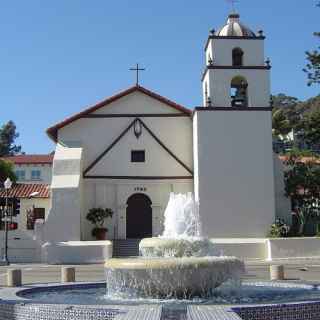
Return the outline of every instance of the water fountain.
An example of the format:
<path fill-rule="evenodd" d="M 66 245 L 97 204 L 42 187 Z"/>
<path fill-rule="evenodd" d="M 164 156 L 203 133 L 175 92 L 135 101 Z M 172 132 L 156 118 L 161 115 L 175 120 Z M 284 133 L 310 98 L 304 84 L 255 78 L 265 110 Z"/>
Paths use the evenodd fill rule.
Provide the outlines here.
<path fill-rule="evenodd" d="M 319 319 L 320 309 L 320 285 L 316 283 L 278 281 L 244 281 L 239 287 L 234 285 L 244 272 L 244 263 L 237 258 L 221 256 L 209 240 L 201 236 L 201 227 L 198 211 L 198 207 L 191 194 L 185 195 L 176 195 L 172 194 L 165 214 L 164 234 L 160 237 L 142 240 L 140 244 L 141 257 L 122 259 L 111 259 L 106 262 L 106 282 L 92 283 L 78 283 L 58 285 L 34 285 L 23 288 L 13 288 L 0 291 L 0 320 L 29 319 L 39 320 L 46 319 L 77 319 L 81 320 L 94 319 L 100 320 L 141 319 L 217 319 L 274 320 L 281 319 L 292 320 L 296 319 L 307 320 Z"/>
<path fill-rule="evenodd" d="M 198 210 L 198 206 L 191 193 L 184 195 L 180 194 L 176 195 L 172 193 L 165 214 L 164 231 L 162 237 L 147 239 L 143 239 L 140 243 L 140 252 L 143 257 L 126 259 L 109 259 L 105 265 L 106 271 L 107 291 L 109 296 L 115 296 L 123 298 L 153 298 L 168 299 L 172 298 L 181 299 L 190 299 L 196 297 L 207 298 L 211 296 L 214 289 L 229 280 L 238 280 L 244 273 L 244 263 L 235 257 L 227 257 L 219 256 L 210 240 L 201 236 L 201 225 Z"/>

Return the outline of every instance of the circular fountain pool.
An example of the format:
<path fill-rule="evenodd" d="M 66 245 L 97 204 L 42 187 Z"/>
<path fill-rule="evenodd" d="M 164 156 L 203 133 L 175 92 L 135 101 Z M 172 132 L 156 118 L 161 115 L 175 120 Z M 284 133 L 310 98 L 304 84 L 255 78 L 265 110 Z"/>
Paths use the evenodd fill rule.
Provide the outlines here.
<path fill-rule="evenodd" d="M 134 297 L 126 299 L 106 296 L 105 283 L 99 283 L 82 285 L 77 284 L 73 285 L 45 287 L 40 288 L 24 289 L 17 293 L 19 297 L 30 300 L 35 303 L 93 305 L 122 305 L 161 304 L 169 304 L 176 303 L 188 305 L 191 304 L 214 305 L 241 305 L 285 303 L 312 301 L 320 301 L 320 285 L 316 284 L 295 283 L 262 281 L 260 282 L 252 282 L 246 281 L 239 287 L 235 287 L 230 284 L 226 284 L 212 291 L 212 296 L 206 299 L 202 299 L 195 297 L 191 300 L 163 299 L 137 299 Z"/>

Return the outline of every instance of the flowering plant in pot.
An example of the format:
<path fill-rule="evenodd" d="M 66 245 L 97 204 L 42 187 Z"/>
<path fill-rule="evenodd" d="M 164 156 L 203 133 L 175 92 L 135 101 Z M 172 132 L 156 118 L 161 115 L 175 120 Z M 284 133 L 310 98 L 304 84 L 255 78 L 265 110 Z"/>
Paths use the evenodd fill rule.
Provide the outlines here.
<path fill-rule="evenodd" d="M 93 230 L 92 231 L 92 236 L 96 238 L 98 240 L 105 240 L 108 229 L 104 227 L 104 223 L 106 219 L 111 218 L 112 218 L 113 214 L 113 213 L 112 209 L 108 208 L 102 209 L 104 208 L 94 208 L 90 209 L 86 217 L 87 220 L 91 222 L 95 226 Z"/>

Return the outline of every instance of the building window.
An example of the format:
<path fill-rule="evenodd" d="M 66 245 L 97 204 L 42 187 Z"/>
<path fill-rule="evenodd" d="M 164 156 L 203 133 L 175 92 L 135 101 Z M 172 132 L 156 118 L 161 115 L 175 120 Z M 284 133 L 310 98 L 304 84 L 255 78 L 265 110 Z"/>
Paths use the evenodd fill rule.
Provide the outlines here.
<path fill-rule="evenodd" d="M 31 180 L 41 180 L 41 171 L 39 170 L 32 170 L 31 173 Z"/>
<path fill-rule="evenodd" d="M 132 150 L 131 153 L 131 162 L 145 162 L 145 151 L 143 150 Z"/>
<path fill-rule="evenodd" d="M 45 219 L 45 208 L 34 208 L 27 210 L 27 230 L 34 230 L 35 221 L 38 219 Z"/>
<path fill-rule="evenodd" d="M 248 107 L 248 83 L 245 78 L 241 77 L 242 76 L 238 76 L 234 78 L 233 78 L 231 82 L 231 90 L 230 94 L 231 98 L 231 106 L 234 107 Z"/>
<path fill-rule="evenodd" d="M 238 48 L 234 48 L 232 52 L 232 56 L 233 66 L 240 67 L 238 66 L 243 66 L 243 57 L 244 53 L 243 53 L 242 49 Z"/>
<path fill-rule="evenodd" d="M 16 170 L 15 173 L 16 176 L 18 181 L 22 181 L 26 180 L 26 174 L 24 170 Z"/>

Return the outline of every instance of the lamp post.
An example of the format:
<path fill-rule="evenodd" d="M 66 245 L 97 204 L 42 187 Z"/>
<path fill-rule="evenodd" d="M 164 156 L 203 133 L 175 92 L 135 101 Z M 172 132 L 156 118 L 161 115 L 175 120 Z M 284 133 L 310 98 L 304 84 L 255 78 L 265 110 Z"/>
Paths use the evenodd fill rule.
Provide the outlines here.
<path fill-rule="evenodd" d="M 9 192 L 12 186 L 12 181 L 8 177 L 4 183 L 4 185 L 6 192 L 6 196 L 5 215 L 5 225 L 4 223 L 5 229 L 5 241 L 4 246 L 5 246 L 4 250 L 4 254 L 3 258 L 2 265 L 8 265 L 10 264 L 8 258 L 8 218 L 9 212 L 8 208 Z"/>

